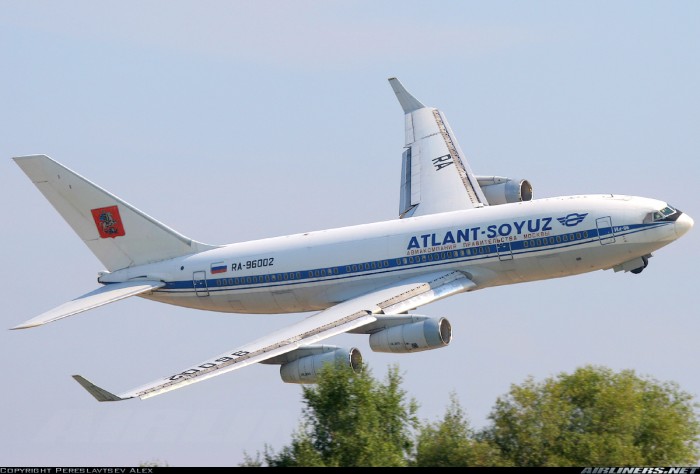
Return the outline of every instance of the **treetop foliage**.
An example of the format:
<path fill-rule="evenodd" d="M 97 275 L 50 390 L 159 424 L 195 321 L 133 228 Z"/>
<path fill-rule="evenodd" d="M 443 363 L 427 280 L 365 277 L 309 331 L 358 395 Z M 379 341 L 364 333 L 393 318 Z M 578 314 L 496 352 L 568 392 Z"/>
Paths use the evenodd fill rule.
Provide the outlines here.
<path fill-rule="evenodd" d="M 401 387 L 402 380 L 397 367 L 390 368 L 385 382 L 376 381 L 367 367 L 358 374 L 347 366 L 327 364 L 322 370 L 318 385 L 303 386 L 304 409 L 302 425 L 294 435 L 290 446 L 285 447 L 278 455 L 267 448 L 264 456 L 268 466 L 324 466 L 328 467 L 347 466 L 402 466 L 406 464 L 413 447 L 412 431 L 417 425 L 417 404 L 412 400 L 407 400 L 405 391 Z"/>
<path fill-rule="evenodd" d="M 266 445 L 263 458 L 268 466 L 407 466 L 430 467 L 497 466 L 696 466 L 700 459 L 698 404 L 676 384 L 638 376 L 632 369 L 615 372 L 608 368 L 590 365 L 537 382 L 531 377 L 520 384 L 513 384 L 508 393 L 498 398 L 489 416 L 490 424 L 479 430 L 473 429 L 454 392 L 442 420 L 420 423 L 416 415 L 418 405 L 401 387 L 402 379 L 396 366 L 390 367 L 384 382 L 375 380 L 367 367 L 357 375 L 349 367 L 329 365 L 323 369 L 318 385 L 303 387 L 303 419 L 290 444 L 277 453 Z M 256 460 L 246 456 L 245 466 L 263 465 L 259 453 Z"/>

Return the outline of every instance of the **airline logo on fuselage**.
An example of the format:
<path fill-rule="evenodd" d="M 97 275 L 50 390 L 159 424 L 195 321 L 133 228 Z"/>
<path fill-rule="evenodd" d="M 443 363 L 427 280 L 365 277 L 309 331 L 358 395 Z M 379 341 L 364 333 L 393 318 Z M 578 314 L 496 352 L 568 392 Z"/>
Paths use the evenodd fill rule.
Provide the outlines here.
<path fill-rule="evenodd" d="M 412 250 L 436 247 L 454 246 L 461 243 L 466 244 L 492 239 L 500 239 L 515 240 L 519 236 L 526 238 L 540 237 L 547 236 L 553 230 L 552 225 L 553 217 L 544 217 L 540 218 L 508 222 L 500 224 L 494 224 L 483 227 L 473 227 L 449 231 L 442 234 L 434 233 L 411 236 L 406 250 Z M 567 227 L 573 227 L 581 224 L 589 213 L 571 213 L 565 216 L 556 218 L 559 223 Z"/>
<path fill-rule="evenodd" d="M 546 232 L 553 230 L 551 224 L 553 217 L 540 218 L 509 222 L 500 224 L 493 224 L 486 227 L 474 227 L 445 232 L 444 234 L 439 234 L 435 233 L 412 236 L 409 240 L 407 250 L 418 249 L 429 247 L 436 247 L 448 245 L 473 242 L 485 239 L 492 239 L 502 237 L 508 237 L 516 235 L 531 234 Z"/>
<path fill-rule="evenodd" d="M 576 226 L 582 222 L 589 213 L 577 214 L 579 213 L 571 213 L 564 217 L 557 218 L 558 222 L 565 226 L 570 227 Z"/>

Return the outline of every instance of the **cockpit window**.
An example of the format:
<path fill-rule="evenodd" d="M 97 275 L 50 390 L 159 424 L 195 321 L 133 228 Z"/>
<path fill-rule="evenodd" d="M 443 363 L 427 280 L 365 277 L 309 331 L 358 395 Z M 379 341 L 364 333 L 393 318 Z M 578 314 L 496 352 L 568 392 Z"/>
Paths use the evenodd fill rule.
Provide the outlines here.
<path fill-rule="evenodd" d="M 682 212 L 668 205 L 661 210 L 651 213 L 652 220 L 653 222 L 662 221 L 676 221 Z"/>
<path fill-rule="evenodd" d="M 661 210 L 661 212 L 664 216 L 668 216 L 676 212 L 676 210 L 669 206 L 668 206 Z"/>

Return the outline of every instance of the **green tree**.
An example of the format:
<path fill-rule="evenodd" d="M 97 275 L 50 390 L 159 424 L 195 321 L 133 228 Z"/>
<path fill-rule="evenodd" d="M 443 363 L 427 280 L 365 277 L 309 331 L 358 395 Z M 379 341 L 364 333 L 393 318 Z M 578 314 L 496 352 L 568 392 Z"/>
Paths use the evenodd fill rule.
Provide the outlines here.
<path fill-rule="evenodd" d="M 476 432 L 471 428 L 464 412 L 457 398 L 453 392 L 450 397 L 450 403 L 441 421 L 422 425 L 417 435 L 414 465 L 418 467 L 452 467 L 475 466 L 502 466 L 507 464 L 500 456 L 499 448 L 485 440 L 479 439 Z"/>
<path fill-rule="evenodd" d="M 407 400 L 405 391 L 400 387 L 402 379 L 396 366 L 389 368 L 385 383 L 381 383 L 372 377 L 370 370 L 366 366 L 359 375 L 343 365 L 328 364 L 322 369 L 318 384 L 303 387 L 304 409 L 302 426 L 293 434 L 291 444 L 276 453 L 266 446 L 264 457 L 266 465 L 275 467 L 292 466 L 342 467 L 359 466 L 405 466 L 413 448 L 413 431 L 417 426 L 417 406 L 414 400 Z M 254 464 L 254 460 L 249 459 L 249 465 Z"/>
<path fill-rule="evenodd" d="M 587 366 L 578 369 L 572 374 L 561 374 L 537 384 L 531 377 L 521 385 L 513 385 L 506 396 L 498 399 L 490 417 L 492 425 L 484 431 L 484 439 L 498 446 L 505 459 L 518 466 L 572 466 L 595 465 L 618 466 L 644 466 L 697 465 L 700 454 L 698 442 L 699 427 L 695 404 L 690 395 L 680 390 L 676 383 L 661 383 L 652 379 L 639 377 L 631 369 L 615 373 L 607 368 Z"/>
<path fill-rule="evenodd" d="M 577 369 L 572 375 L 563 373 L 539 383 L 530 378 L 520 385 L 512 385 L 509 393 L 498 399 L 491 413 L 489 426 L 479 431 L 472 430 L 454 393 L 442 420 L 419 425 L 416 418 L 417 404 L 400 388 L 401 378 L 396 367 L 390 368 L 385 383 L 376 382 L 366 367 L 362 374 L 355 374 L 350 368 L 328 365 L 322 372 L 317 386 L 303 386 L 304 417 L 290 444 L 277 453 L 266 445 L 262 459 L 260 453 L 254 459 L 247 456 L 243 466 L 375 466 L 589 466 L 593 465 L 622 466 L 697 465 L 700 455 L 700 423 L 692 397 L 673 383 L 663 383 L 639 376 L 629 370 L 616 373 L 607 368 L 590 366 Z"/>

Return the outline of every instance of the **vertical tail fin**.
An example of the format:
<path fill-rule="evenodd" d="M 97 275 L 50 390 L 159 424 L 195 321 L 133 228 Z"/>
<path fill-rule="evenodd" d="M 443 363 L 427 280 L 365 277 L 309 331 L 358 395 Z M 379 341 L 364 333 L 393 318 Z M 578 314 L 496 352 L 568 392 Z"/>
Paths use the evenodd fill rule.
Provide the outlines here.
<path fill-rule="evenodd" d="M 191 240 L 149 216 L 45 155 L 32 155 L 13 158 L 18 165 L 109 271 L 158 261 L 194 253 L 216 247 Z"/>

